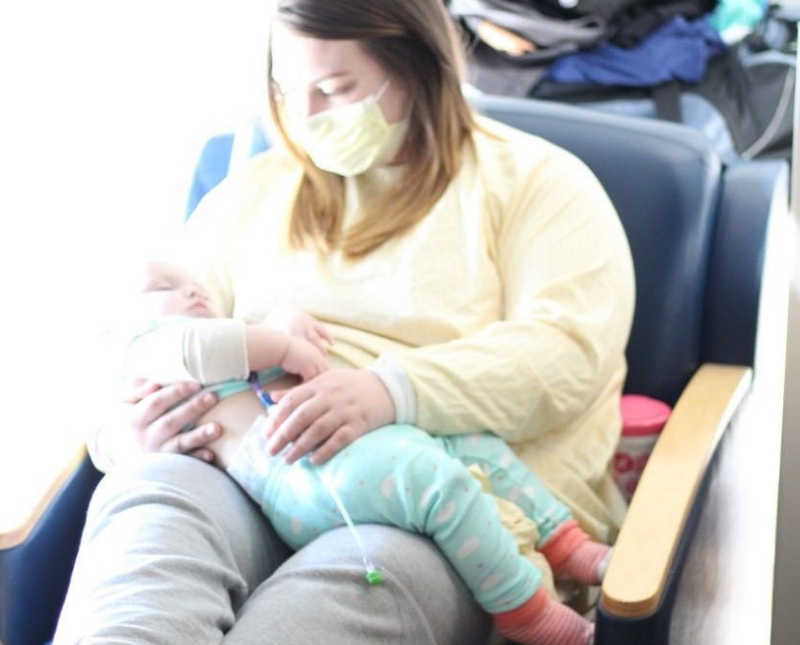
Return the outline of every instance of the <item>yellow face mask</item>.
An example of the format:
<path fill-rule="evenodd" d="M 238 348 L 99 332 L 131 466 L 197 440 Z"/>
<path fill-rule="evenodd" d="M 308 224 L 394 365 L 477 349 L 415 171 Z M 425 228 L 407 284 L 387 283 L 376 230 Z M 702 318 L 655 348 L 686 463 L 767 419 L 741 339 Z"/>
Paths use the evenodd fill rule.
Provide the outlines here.
<path fill-rule="evenodd" d="M 409 124 L 409 118 L 391 124 L 387 122 L 378 103 L 389 84 L 388 79 L 376 94 L 358 102 L 326 110 L 304 119 L 290 118 L 289 123 L 292 137 L 303 147 L 318 168 L 347 177 L 357 175 L 374 166 L 390 162 L 398 153 L 405 139 Z"/>

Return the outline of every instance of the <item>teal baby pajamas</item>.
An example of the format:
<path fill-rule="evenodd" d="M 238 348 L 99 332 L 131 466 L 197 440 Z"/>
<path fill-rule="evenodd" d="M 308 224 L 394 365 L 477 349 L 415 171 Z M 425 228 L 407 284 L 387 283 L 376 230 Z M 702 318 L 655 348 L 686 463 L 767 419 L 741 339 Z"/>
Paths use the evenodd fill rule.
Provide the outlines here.
<path fill-rule="evenodd" d="M 550 493 L 541 481 L 519 460 L 502 440 L 489 433 L 435 437 L 411 425 L 389 425 L 366 434 L 322 465 L 312 466 L 306 457 L 288 466 L 280 456 L 270 457 L 265 447 L 262 415 L 248 432 L 228 472 L 260 506 L 282 539 L 296 550 L 325 532 L 346 524 L 327 486 L 332 487 L 356 524 L 388 524 L 431 537 L 472 591 L 477 601 L 490 614 L 515 608 L 529 599 L 540 586 L 541 574 L 527 559 L 519 555 L 513 536 L 502 526 L 493 498 L 485 493 L 466 467 L 477 463 L 489 476 L 494 493 L 516 503 L 539 526 L 541 547 L 559 524 L 572 518 L 569 510 Z"/>

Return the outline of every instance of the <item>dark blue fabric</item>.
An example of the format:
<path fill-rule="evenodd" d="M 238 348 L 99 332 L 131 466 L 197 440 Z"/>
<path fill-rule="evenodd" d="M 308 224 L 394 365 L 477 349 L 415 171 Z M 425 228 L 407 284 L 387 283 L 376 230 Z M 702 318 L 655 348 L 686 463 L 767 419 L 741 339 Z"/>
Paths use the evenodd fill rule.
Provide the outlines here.
<path fill-rule="evenodd" d="M 561 57 L 551 67 L 546 78 L 555 82 L 568 83 L 589 83 L 641 87 L 650 87 L 674 80 L 696 83 L 703 79 L 709 59 L 725 49 L 718 33 L 705 18 L 689 22 L 681 16 L 677 16 L 657 29 L 637 46 L 627 49 L 605 43 L 586 51 Z"/>

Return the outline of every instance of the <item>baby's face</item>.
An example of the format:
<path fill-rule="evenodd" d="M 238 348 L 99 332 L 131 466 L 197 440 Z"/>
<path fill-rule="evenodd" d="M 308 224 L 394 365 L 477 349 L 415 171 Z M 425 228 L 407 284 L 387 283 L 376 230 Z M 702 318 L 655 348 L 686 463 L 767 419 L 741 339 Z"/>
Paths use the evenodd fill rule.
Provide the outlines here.
<path fill-rule="evenodd" d="M 154 316 L 163 315 L 183 315 L 187 316 L 213 318 L 218 316 L 206 291 L 189 273 L 177 266 L 162 262 L 151 261 L 145 265 L 142 286 L 140 292 L 143 303 L 149 314 Z"/>

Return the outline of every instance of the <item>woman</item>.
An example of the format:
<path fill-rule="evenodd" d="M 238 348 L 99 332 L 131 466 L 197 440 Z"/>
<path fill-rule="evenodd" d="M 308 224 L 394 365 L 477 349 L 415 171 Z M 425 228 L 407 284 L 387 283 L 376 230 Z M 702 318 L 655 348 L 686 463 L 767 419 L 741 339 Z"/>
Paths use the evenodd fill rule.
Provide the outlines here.
<path fill-rule="evenodd" d="M 472 114 L 461 93 L 456 39 L 442 4 L 426 0 L 280 0 L 270 42 L 270 100 L 277 139 L 284 141 L 207 195 L 189 225 L 187 248 L 223 313 L 256 320 L 278 304 L 291 303 L 324 321 L 334 338 L 331 371 L 282 394 L 268 430 L 273 454 L 290 444 L 289 460 L 310 453 L 319 464 L 365 433 L 391 422 L 412 423 L 431 433 L 491 430 L 511 443 L 519 456 L 570 506 L 581 526 L 598 540 L 613 540 L 622 505 L 606 468 L 619 436 L 618 398 L 625 372 L 624 351 L 632 315 L 632 269 L 625 237 L 608 198 L 590 172 L 575 157 L 538 139 Z M 192 396 L 192 385 L 141 385 L 125 409 L 125 422 L 109 424 L 94 444 L 95 459 L 104 466 L 103 454 L 120 463 L 96 492 L 55 642 L 112 642 L 483 643 L 488 624 L 459 581 L 428 541 L 388 527 L 361 528 L 369 556 L 384 570 L 384 586 L 365 588 L 359 553 L 346 533 L 332 531 L 284 562 L 288 552 L 233 482 L 200 461 L 162 452 L 213 458 L 209 445 L 225 428 L 201 424 L 193 432 L 178 434 L 183 425 L 201 418 L 215 401 Z M 147 457 L 126 460 L 136 450 Z"/>

